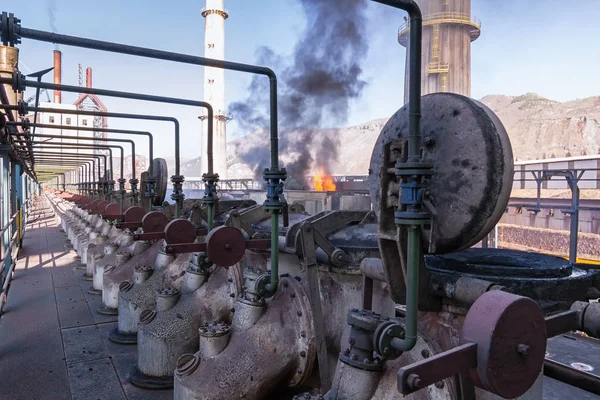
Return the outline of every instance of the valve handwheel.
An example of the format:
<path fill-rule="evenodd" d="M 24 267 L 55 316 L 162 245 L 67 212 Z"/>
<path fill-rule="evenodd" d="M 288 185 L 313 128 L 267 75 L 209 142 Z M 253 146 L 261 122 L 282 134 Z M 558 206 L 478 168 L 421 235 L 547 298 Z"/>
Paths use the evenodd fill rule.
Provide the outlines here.
<path fill-rule="evenodd" d="M 158 232 L 163 231 L 167 224 L 168 220 L 165 214 L 157 211 L 153 211 L 146 214 L 142 219 L 142 228 L 145 233 L 150 232 Z"/>
<path fill-rule="evenodd" d="M 165 226 L 164 231 L 164 237 L 165 241 L 168 245 L 187 244 L 194 243 L 196 236 L 196 230 L 193 224 L 189 221 L 183 218 L 179 218 L 171 221 Z"/>
<path fill-rule="evenodd" d="M 136 222 L 141 221 L 144 216 L 147 213 L 141 207 L 133 206 L 127 209 L 124 214 L 124 221 L 127 222 Z"/>
<path fill-rule="evenodd" d="M 207 247 L 206 252 L 208 259 L 218 266 L 230 267 L 241 261 L 247 247 L 245 238 L 242 232 L 238 228 L 224 226 L 220 226 L 209 232 L 206 238 Z"/>
<path fill-rule="evenodd" d="M 120 216 L 120 204 L 116 203 L 110 203 L 104 208 L 103 213 L 107 218 L 115 218 Z"/>

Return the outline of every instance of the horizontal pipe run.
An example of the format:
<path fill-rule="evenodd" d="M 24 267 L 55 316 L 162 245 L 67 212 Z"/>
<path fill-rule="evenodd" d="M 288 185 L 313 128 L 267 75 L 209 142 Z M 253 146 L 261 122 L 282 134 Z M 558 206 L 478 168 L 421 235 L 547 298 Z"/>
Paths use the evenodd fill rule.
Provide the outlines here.
<path fill-rule="evenodd" d="M 206 108 L 208 113 L 209 118 L 214 119 L 212 107 L 209 103 L 199 101 L 184 99 L 160 96 L 110 90 L 72 86 L 68 85 L 60 85 L 28 80 L 23 80 L 23 84 L 27 87 L 50 89 L 56 89 L 67 92 L 92 94 L 102 96 L 122 98 L 171 104 L 191 106 L 195 107 Z M 0 78 L 0 83 L 6 81 L 7 84 L 14 84 L 13 78 Z M 179 143 L 176 143 L 176 159 L 179 159 Z M 176 175 L 181 174 L 176 165 Z M 209 130 L 212 130 L 212 124 L 209 124 Z M 102 131 L 99 129 L 92 129 L 96 131 Z"/>
<path fill-rule="evenodd" d="M 19 34 L 25 38 L 67 45 L 111 52 L 175 62 L 216 68 L 256 74 L 268 77 L 270 84 L 270 126 L 271 148 L 271 167 L 273 171 L 279 170 L 278 153 L 278 121 L 277 98 L 277 81 L 276 74 L 270 68 L 246 64 L 189 55 L 152 49 L 71 36 L 25 28 L 18 26 Z"/>
<path fill-rule="evenodd" d="M 75 136 L 54 135 L 46 134 L 41 134 L 37 133 L 35 137 L 46 138 L 55 138 L 80 140 L 89 141 L 97 141 L 97 138 L 90 138 Z M 105 138 L 104 141 L 109 142 L 129 143 L 132 147 L 132 154 L 135 154 L 135 144 L 133 140 L 129 139 Z M 132 156 L 132 166 L 134 173 L 135 171 L 135 158 L 136 157 Z M 76 128 L 71 126 L 67 126 L 66 130 L 76 130 Z M 133 177 L 135 178 L 135 173 L 132 174 Z M 123 170 L 121 168 L 121 173 Z"/>
<path fill-rule="evenodd" d="M 67 125 L 40 124 L 38 123 L 29 123 L 25 125 L 43 128 L 63 130 L 89 131 L 94 132 L 102 132 L 122 134 L 145 135 L 151 135 L 149 132 L 103 128 L 86 128 Z M 132 147 L 132 179 L 136 179 L 135 162 L 135 141 L 127 139 L 103 138 L 102 141 L 107 141 L 130 143 Z M 101 141 L 96 138 L 88 138 L 76 136 L 53 135 L 43 134 L 36 134 L 36 137 L 47 137 L 65 139 L 84 140 Z M 10 123 L 8 124 L 22 125 L 22 123 Z M 150 150 L 152 150 L 152 146 L 150 146 Z M 151 145 L 152 141 L 150 141 Z M 152 162 L 150 162 L 151 166 Z"/>

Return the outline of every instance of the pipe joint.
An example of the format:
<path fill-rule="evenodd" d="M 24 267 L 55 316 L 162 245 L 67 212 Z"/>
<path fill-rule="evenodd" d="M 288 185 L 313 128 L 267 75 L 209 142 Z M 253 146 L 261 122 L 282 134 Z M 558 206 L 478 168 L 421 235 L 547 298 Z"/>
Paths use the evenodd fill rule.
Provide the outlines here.
<path fill-rule="evenodd" d="M 265 209 L 273 211 L 279 211 L 283 209 L 284 204 L 280 197 L 283 193 L 284 186 L 283 181 L 285 181 L 287 174 L 286 170 L 284 168 L 280 169 L 264 169 L 263 178 L 267 183 L 267 198 L 264 203 Z"/>
<path fill-rule="evenodd" d="M 390 324 L 390 319 L 373 312 L 364 310 L 352 309 L 348 314 L 347 321 L 350 326 L 350 334 L 348 340 L 348 346 L 340 355 L 340 361 L 346 364 L 362 370 L 375 371 L 383 370 L 383 359 L 388 358 L 379 353 L 378 338 L 381 325 Z M 374 356 L 374 352 L 380 354 L 379 356 Z"/>
<path fill-rule="evenodd" d="M 21 43 L 21 20 L 15 17 L 13 13 L 2 12 L 0 23 L 0 34 L 3 45 L 8 46 L 13 46 L 17 45 Z"/>
<path fill-rule="evenodd" d="M 204 198 L 203 196 L 202 203 L 205 204 L 214 204 L 216 201 L 216 185 L 219 180 L 219 175 L 214 173 L 212 174 L 206 173 L 202 175 L 202 179 L 205 185 Z"/>

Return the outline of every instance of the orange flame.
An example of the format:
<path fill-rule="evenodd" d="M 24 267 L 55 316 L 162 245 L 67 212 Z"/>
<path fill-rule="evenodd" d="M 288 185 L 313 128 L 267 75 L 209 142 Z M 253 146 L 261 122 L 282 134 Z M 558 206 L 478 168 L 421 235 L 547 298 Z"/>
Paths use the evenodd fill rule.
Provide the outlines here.
<path fill-rule="evenodd" d="M 318 170 L 320 171 L 312 178 L 315 189 L 315 191 L 336 191 L 336 186 L 333 180 L 332 176 L 323 174 L 322 170 Z"/>

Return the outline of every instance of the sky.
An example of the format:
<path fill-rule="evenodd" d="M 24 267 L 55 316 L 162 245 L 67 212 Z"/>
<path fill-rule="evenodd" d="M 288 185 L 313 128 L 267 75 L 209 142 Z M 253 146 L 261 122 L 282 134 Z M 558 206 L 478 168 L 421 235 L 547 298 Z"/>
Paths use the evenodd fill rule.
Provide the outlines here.
<path fill-rule="evenodd" d="M 472 46 L 472 97 L 478 99 L 490 94 L 520 95 L 531 91 L 553 100 L 564 101 L 600 95 L 600 80 L 598 74 L 600 59 L 597 43 L 600 27 L 597 23 L 600 7 L 599 0 L 580 0 L 574 8 L 570 2 L 554 0 L 472 0 L 472 15 L 482 21 L 482 35 Z M 12 12 L 21 19 L 23 27 L 176 52 L 202 56 L 204 47 L 204 21 L 200 13 L 206 2 L 200 0 L 179 0 L 170 2 L 155 0 L 106 0 L 100 1 L 46 0 L 3 1 L 2 11 Z M 93 68 L 93 87 L 198 100 L 202 100 L 203 68 L 199 67 L 65 46 L 60 46 L 63 56 L 63 84 L 78 85 L 78 64 Z M 397 43 L 397 31 L 406 13 L 372 2 L 367 2 L 369 49 L 363 65 L 363 78 L 367 83 L 361 97 L 352 103 L 346 127 L 378 118 L 387 118 L 403 105 L 403 87 L 405 49 Z M 299 0 L 224 0 L 229 14 L 225 27 L 225 56 L 227 60 L 251 64 L 256 62 L 256 49 L 266 45 L 285 57 L 290 55 L 305 26 L 305 19 Z M 109 111 L 173 116 L 181 120 L 182 140 L 181 156 L 186 159 L 198 157 L 201 149 L 199 111 L 195 108 L 101 97 Z M 174 155 L 173 124 L 109 119 L 109 128 L 147 130 L 155 135 L 155 156 L 169 158 Z M 20 49 L 20 68 L 25 74 L 51 67 L 54 44 L 24 39 Z M 226 99 L 228 103 L 245 99 L 252 75 L 226 71 Z M 236 123 L 235 116 L 226 129 L 230 140 L 247 133 Z M 148 155 L 143 139 L 136 139 L 140 153 Z M 73 102 L 78 95 L 63 93 L 63 102 Z M 29 89 L 26 98 L 34 93 Z"/>

